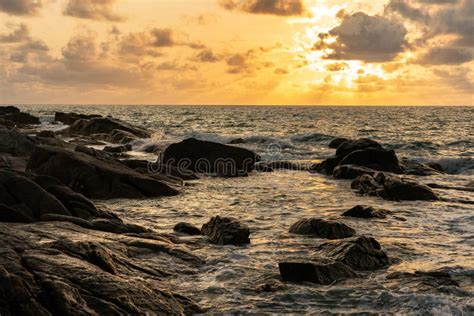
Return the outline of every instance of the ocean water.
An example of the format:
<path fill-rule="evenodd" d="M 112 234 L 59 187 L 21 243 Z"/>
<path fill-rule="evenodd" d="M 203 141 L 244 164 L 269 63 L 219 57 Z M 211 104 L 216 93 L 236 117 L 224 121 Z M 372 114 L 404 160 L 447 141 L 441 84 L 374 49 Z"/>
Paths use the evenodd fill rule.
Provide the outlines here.
<path fill-rule="evenodd" d="M 350 191 L 350 181 L 335 180 L 325 176 L 301 171 L 276 171 L 272 173 L 258 173 L 246 178 L 226 179 L 204 177 L 181 188 L 182 194 L 176 197 L 141 200 L 97 201 L 101 207 L 116 211 L 126 220 L 169 234 L 175 224 L 184 221 L 200 226 L 214 215 L 234 216 L 247 223 L 251 230 L 251 245 L 244 247 L 210 245 L 201 237 L 184 237 L 195 252 L 207 260 L 198 274 L 182 275 L 165 280 L 172 288 L 191 297 L 215 313 L 396 313 L 450 315 L 474 315 L 474 192 L 454 190 L 435 190 L 438 194 L 450 202 L 392 202 L 373 197 L 361 197 Z M 398 156 L 416 160 L 438 162 L 447 170 L 447 174 L 415 178 L 422 183 L 437 183 L 454 187 L 473 186 L 474 177 L 474 107 L 216 107 L 174 106 L 99 106 L 29 105 L 21 108 L 41 117 L 45 129 L 60 129 L 65 126 L 51 124 L 55 111 L 70 111 L 113 116 L 155 131 L 153 138 L 135 142 L 133 155 L 154 161 L 157 155 L 143 152 L 148 145 L 163 146 L 190 137 L 221 142 L 243 137 L 245 144 L 239 145 L 254 150 L 267 160 L 317 161 L 333 155 L 334 150 L 327 148 L 328 142 L 336 137 L 360 138 L 368 137 L 396 150 Z M 287 230 L 293 223 L 305 216 L 339 220 L 354 228 L 358 235 L 374 236 L 394 262 L 386 269 L 366 274 L 362 277 L 326 286 L 287 284 L 285 289 L 269 293 L 256 293 L 255 285 L 278 277 L 278 262 L 297 258 L 308 259 L 322 239 L 290 235 Z M 435 293 L 422 291 L 386 280 L 385 276 L 393 271 L 440 270 L 448 272 L 462 285 L 459 289 L 446 288 Z M 393 211 L 396 217 L 371 220 L 341 218 L 340 213 L 358 204 L 370 205 Z"/>

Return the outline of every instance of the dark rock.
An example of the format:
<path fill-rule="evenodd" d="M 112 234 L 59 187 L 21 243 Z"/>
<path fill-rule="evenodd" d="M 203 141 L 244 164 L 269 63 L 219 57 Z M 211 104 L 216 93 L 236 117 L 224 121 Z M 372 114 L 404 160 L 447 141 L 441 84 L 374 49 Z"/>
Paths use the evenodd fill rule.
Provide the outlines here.
<path fill-rule="evenodd" d="M 40 119 L 27 113 L 19 112 L 21 113 L 11 113 L 3 115 L 2 114 L 2 119 L 9 121 L 11 121 L 18 124 L 25 125 L 36 125 L 40 124 Z"/>
<path fill-rule="evenodd" d="M 360 176 L 365 174 L 374 175 L 376 171 L 372 169 L 366 167 L 353 165 L 340 165 L 336 167 L 335 166 L 333 173 L 333 177 L 337 179 L 354 179 Z"/>
<path fill-rule="evenodd" d="M 190 138 L 178 143 L 168 146 L 160 159 L 165 164 L 176 166 L 180 169 L 188 169 L 200 173 L 215 173 L 219 172 L 221 176 L 245 176 L 253 167 L 256 162 L 261 158 L 253 152 L 245 149 L 227 145 Z"/>
<path fill-rule="evenodd" d="M 13 122 L 8 120 L 4 120 L 4 119 L 0 117 L 0 126 L 3 126 L 11 129 L 12 128 L 13 128 L 17 125 Z"/>
<path fill-rule="evenodd" d="M 329 148 L 337 149 L 341 144 L 347 141 L 349 141 L 349 139 L 345 138 L 334 138 L 336 139 L 331 140 L 329 144 L 328 145 Z"/>
<path fill-rule="evenodd" d="M 309 235 L 320 238 L 333 239 L 338 239 L 351 237 L 355 234 L 355 230 L 346 225 L 342 223 L 336 222 L 332 222 L 316 218 L 309 218 L 300 220 L 291 226 L 289 230 L 290 233 L 305 235 Z"/>
<path fill-rule="evenodd" d="M 356 277 L 357 275 L 350 267 L 341 262 L 327 260 L 323 261 L 309 262 L 283 262 L 279 263 L 280 275 L 284 281 L 297 282 L 310 282 L 324 285 L 328 285 L 334 282 L 350 278 Z"/>
<path fill-rule="evenodd" d="M 110 135 L 111 141 L 117 142 L 125 137 L 124 135 L 136 138 L 148 138 L 152 135 L 150 132 L 142 128 L 133 126 L 127 123 L 109 117 L 105 118 L 99 117 L 98 118 L 82 119 L 76 121 L 68 128 L 63 132 L 69 135 L 79 135 L 88 136 L 96 134 L 103 134 Z"/>
<path fill-rule="evenodd" d="M 3 169 L 10 169 L 16 171 L 25 171 L 27 163 L 26 158 L 27 157 L 15 157 L 8 155 L 0 155 L 0 168 Z"/>
<path fill-rule="evenodd" d="M 339 163 L 339 165 L 354 165 L 361 166 L 380 171 L 384 171 L 396 173 L 401 173 L 402 170 L 399 164 L 397 156 L 393 150 L 387 150 L 380 148 L 365 148 L 367 149 L 356 150 L 351 152 L 344 157 Z"/>
<path fill-rule="evenodd" d="M 350 217 L 363 218 L 386 218 L 386 217 L 389 213 L 389 211 L 381 209 L 376 209 L 370 206 L 366 206 L 358 205 L 343 213 L 342 216 Z"/>
<path fill-rule="evenodd" d="M 81 119 L 89 119 L 102 117 L 99 115 L 89 115 L 74 113 L 70 113 L 56 112 L 55 115 L 55 121 L 57 122 L 61 122 L 66 125 L 71 125 L 75 123 L 77 121 Z"/>
<path fill-rule="evenodd" d="M 336 151 L 336 156 L 343 157 L 354 151 L 359 150 L 370 148 L 375 148 L 382 149 L 382 146 L 377 142 L 369 139 L 363 138 L 362 139 L 354 140 L 348 140 L 344 142 L 341 143 L 338 147 Z"/>
<path fill-rule="evenodd" d="M 444 172 L 434 168 L 433 169 L 430 165 L 421 163 L 411 160 L 404 158 L 400 163 L 400 165 L 402 169 L 404 174 L 410 175 L 425 176 L 436 175 L 441 173 Z M 442 166 L 441 169 L 442 171 Z"/>
<path fill-rule="evenodd" d="M 130 145 L 125 145 L 121 146 L 107 146 L 102 150 L 109 153 L 122 153 L 127 152 L 132 150 L 132 146 Z"/>
<path fill-rule="evenodd" d="M 14 106 L 0 106 L 0 116 L 7 114 L 9 114 L 20 113 L 20 109 Z"/>
<path fill-rule="evenodd" d="M 163 175 L 167 177 L 179 179 L 184 181 L 191 180 L 195 180 L 200 178 L 194 173 L 190 170 L 184 169 L 180 169 L 174 166 L 157 163 L 153 163 L 146 160 L 130 159 L 120 161 L 127 166 L 141 173 L 146 174 L 150 176 L 155 175 Z"/>
<path fill-rule="evenodd" d="M 400 201 L 401 200 L 426 200 L 430 201 L 435 200 L 439 200 L 439 197 L 427 186 L 417 183 L 413 181 L 393 176 L 390 176 L 383 173 L 376 173 L 373 177 L 367 174 L 359 177 L 352 182 L 351 187 L 356 190 L 361 194 L 372 196 L 378 196 L 388 200 Z"/>
<path fill-rule="evenodd" d="M 38 146 L 31 156 L 27 168 L 41 175 L 47 175 L 57 179 L 68 186 L 76 192 L 80 193 L 89 198 L 96 199 L 131 198 L 136 198 L 177 195 L 178 191 L 157 180 L 134 171 L 118 161 L 100 156 L 96 157 L 80 152 L 74 152 L 60 148 L 44 146 Z"/>
<path fill-rule="evenodd" d="M 425 164 L 429 167 L 442 173 L 446 172 L 445 171 L 442 165 L 438 163 L 434 162 L 428 162 Z"/>
<path fill-rule="evenodd" d="M 388 257 L 379 244 L 374 238 L 370 237 L 361 236 L 342 240 L 329 242 L 323 244 L 318 247 L 318 253 L 316 258 L 327 258 L 341 262 L 355 270 L 360 271 L 364 271 L 368 270 L 373 271 L 388 265 L 390 262 Z"/>
<path fill-rule="evenodd" d="M 201 235 L 201 230 L 193 225 L 189 224 L 189 223 L 182 222 L 177 224 L 173 227 L 174 231 L 189 235 Z"/>
<path fill-rule="evenodd" d="M 55 138 L 56 136 L 55 132 L 53 131 L 48 130 L 45 130 L 41 131 L 37 133 L 37 137 L 51 138 Z"/>
<path fill-rule="evenodd" d="M 312 172 L 316 172 L 328 175 L 332 175 L 333 174 L 333 170 L 337 167 L 339 163 L 342 159 L 341 157 L 332 157 L 315 164 L 310 167 L 309 171 Z"/>
<path fill-rule="evenodd" d="M 223 245 L 236 245 L 249 244 L 250 240 L 249 238 L 250 232 L 249 228 L 244 224 L 233 218 L 229 217 L 224 217 L 216 216 L 212 217 L 210 221 L 202 226 L 201 231 L 204 234 L 208 236 L 211 242 L 216 244 Z"/>
<path fill-rule="evenodd" d="M 244 144 L 245 142 L 246 141 L 242 138 L 238 138 L 234 139 L 228 142 L 228 144 Z"/>
<path fill-rule="evenodd" d="M 140 138 L 136 136 L 136 135 L 130 132 L 122 130 L 116 129 L 111 132 L 110 136 L 105 139 L 106 140 L 113 143 L 124 144 L 126 144 L 136 140 Z"/>
<path fill-rule="evenodd" d="M 3 128 L 0 127 L 0 153 L 7 153 L 13 156 L 26 156 L 30 155 L 37 145 L 37 141 L 31 137 L 25 135 L 15 130 Z"/>
<path fill-rule="evenodd" d="M 142 150 L 147 153 L 157 153 L 161 152 L 164 148 L 163 146 L 155 144 L 148 144 L 143 147 Z"/>
<path fill-rule="evenodd" d="M 0 222 L 22 223 L 30 223 L 35 221 L 35 219 L 28 215 L 20 211 L 14 210 L 16 209 L 11 208 L 4 204 L 0 204 Z"/>

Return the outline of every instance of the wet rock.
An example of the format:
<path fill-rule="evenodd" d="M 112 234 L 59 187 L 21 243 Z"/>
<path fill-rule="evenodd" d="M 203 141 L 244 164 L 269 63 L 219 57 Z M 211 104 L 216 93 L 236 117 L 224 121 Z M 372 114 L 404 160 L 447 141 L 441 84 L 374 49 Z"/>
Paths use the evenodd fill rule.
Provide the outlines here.
<path fill-rule="evenodd" d="M 380 148 L 365 148 L 367 149 L 356 150 L 351 152 L 344 157 L 339 163 L 339 165 L 354 165 L 361 166 L 380 171 L 384 171 L 396 173 L 401 173 L 402 170 L 399 164 L 397 156 L 393 150 L 387 150 Z"/>
<path fill-rule="evenodd" d="M 8 120 L 6 120 L 0 117 L 0 126 L 6 127 L 11 129 L 12 128 L 13 128 L 17 125 L 13 122 Z"/>
<path fill-rule="evenodd" d="M 361 194 L 372 196 L 378 196 L 388 200 L 400 201 L 401 200 L 425 200 L 430 201 L 435 200 L 439 200 L 439 198 L 428 186 L 420 184 L 410 180 L 388 175 L 383 173 L 376 173 L 373 177 L 367 174 L 359 177 L 352 182 L 351 187 L 356 190 Z"/>
<path fill-rule="evenodd" d="M 0 116 L 2 116 L 8 114 L 20 113 L 20 109 L 14 106 L 0 106 Z"/>
<path fill-rule="evenodd" d="M 351 237 L 355 234 L 355 230 L 346 225 L 342 223 L 328 221 L 316 218 L 309 218 L 300 220 L 292 225 L 289 230 L 290 233 L 305 235 L 309 235 L 320 238 L 333 239 L 338 239 Z"/>
<path fill-rule="evenodd" d="M 25 135 L 15 130 L 0 127 L 0 153 L 7 153 L 13 156 L 29 156 L 36 146 L 37 145 L 37 141 L 31 137 Z"/>
<path fill-rule="evenodd" d="M 250 242 L 249 236 L 250 232 L 249 228 L 244 224 L 235 219 L 236 218 L 215 216 L 216 217 L 212 217 L 210 221 L 202 226 L 201 232 L 209 237 L 211 243 L 222 245 L 236 245 L 249 244 Z"/>
<path fill-rule="evenodd" d="M 146 160 L 132 159 L 128 159 L 120 161 L 127 166 L 141 173 L 149 175 L 163 175 L 167 177 L 179 179 L 184 181 L 191 180 L 195 180 L 200 178 L 194 173 L 190 170 L 184 169 L 180 169 L 174 166 L 157 163 L 153 163 Z"/>
<path fill-rule="evenodd" d="M 160 181 L 134 171 L 118 161 L 100 156 L 96 157 L 80 152 L 75 152 L 59 148 L 46 146 L 38 146 L 32 154 L 28 163 L 28 169 L 40 175 L 47 175 L 57 179 L 63 183 L 68 185 L 71 189 L 89 198 L 96 199 L 131 198 L 138 198 L 175 195 L 179 192 Z"/>
<path fill-rule="evenodd" d="M 121 146 L 107 146 L 102 150 L 109 153 L 122 153 L 127 152 L 132 150 L 132 146 L 130 145 L 125 145 Z"/>
<path fill-rule="evenodd" d="M 178 143 L 173 144 L 167 147 L 160 159 L 162 163 L 175 166 L 181 169 L 188 169 L 200 173 L 215 173 L 219 171 L 222 176 L 245 176 L 252 169 L 254 164 L 261 158 L 253 152 L 246 149 L 207 141 L 203 141 L 192 138 L 190 138 Z"/>
<path fill-rule="evenodd" d="M 15 157 L 8 155 L 0 155 L 0 168 L 3 169 L 10 169 L 16 171 L 25 171 L 27 163 L 26 158 L 27 157 Z"/>
<path fill-rule="evenodd" d="M 365 174 L 374 175 L 376 171 L 372 169 L 366 167 L 353 165 L 340 165 L 336 167 L 335 166 L 333 173 L 333 177 L 337 179 L 354 179 L 360 176 Z"/>
<path fill-rule="evenodd" d="M 21 223 L 30 223 L 35 221 L 35 219 L 21 211 L 16 210 L 4 204 L 0 204 L 0 222 Z"/>
<path fill-rule="evenodd" d="M 380 143 L 377 142 L 370 139 L 364 138 L 360 138 L 362 139 L 354 140 L 348 140 L 344 142 L 339 145 L 336 151 L 336 156 L 343 157 L 344 157 L 350 153 L 355 151 L 370 148 L 374 148 L 383 149 L 383 148 Z"/>
<path fill-rule="evenodd" d="M 280 275 L 284 281 L 297 282 L 310 282 L 324 285 L 328 285 L 334 282 L 350 278 L 356 277 L 357 275 L 350 267 L 341 262 L 328 260 L 320 260 L 322 261 L 308 262 L 283 262 L 279 263 Z"/>
<path fill-rule="evenodd" d="M 130 132 L 116 129 L 111 132 L 110 136 L 106 136 L 105 140 L 111 142 L 111 143 L 126 144 L 139 139 L 135 134 Z"/>
<path fill-rule="evenodd" d="M 386 218 L 386 216 L 391 213 L 390 212 L 386 210 L 380 209 L 376 209 L 370 206 L 366 206 L 358 205 L 343 213 L 342 216 L 350 217 L 363 218 Z"/>
<path fill-rule="evenodd" d="M 74 113 L 70 113 L 56 112 L 55 115 L 55 121 L 57 122 L 61 122 L 66 125 L 71 125 L 75 123 L 77 121 L 81 119 L 89 119 L 102 117 L 99 115 L 89 115 Z"/>
<path fill-rule="evenodd" d="M 10 113 L 3 115 L 2 114 L 2 119 L 13 122 L 17 124 L 24 125 L 36 125 L 40 124 L 40 122 L 39 118 L 27 113 L 19 112 L 21 113 Z"/>
<path fill-rule="evenodd" d="M 324 243 L 317 248 L 317 254 L 316 258 L 327 258 L 344 263 L 346 265 L 357 271 L 371 271 L 379 269 L 386 266 L 390 263 L 388 256 L 382 249 L 379 243 L 374 238 L 370 237 L 361 236 L 342 240 Z"/>
<path fill-rule="evenodd" d="M 51 138 L 55 138 L 56 136 L 55 132 L 53 131 L 48 130 L 45 130 L 38 132 L 36 136 L 38 137 Z"/>
<path fill-rule="evenodd" d="M 452 278 L 450 274 L 445 272 L 439 271 L 415 271 L 414 273 L 406 272 L 394 272 L 390 274 L 386 277 L 389 287 L 404 288 L 408 288 L 416 292 L 436 292 L 445 287 L 459 287 L 459 283 Z"/>
<path fill-rule="evenodd" d="M 404 174 L 422 176 L 426 176 L 439 174 L 443 172 L 441 165 L 441 170 L 433 168 L 428 164 L 425 164 L 404 158 L 401 162 L 400 165 L 402 169 Z"/>
<path fill-rule="evenodd" d="M 329 148 L 337 149 L 341 144 L 347 141 L 349 141 L 349 139 L 345 138 L 334 138 L 336 139 L 331 140 L 329 144 L 328 145 Z"/>
<path fill-rule="evenodd" d="M 332 175 L 334 170 L 342 159 L 341 157 L 332 157 L 325 160 L 324 160 L 311 166 L 309 170 L 311 172 L 315 172 L 324 174 L 328 175 Z"/>
<path fill-rule="evenodd" d="M 443 173 L 445 172 L 444 168 L 441 164 L 434 162 L 427 162 L 426 165 L 431 168 L 440 172 Z"/>
<path fill-rule="evenodd" d="M 228 142 L 228 144 L 244 144 L 245 142 L 246 141 L 242 138 L 238 138 L 234 139 Z"/>
<path fill-rule="evenodd" d="M 286 286 L 281 281 L 277 280 L 272 280 L 267 282 L 259 284 L 258 283 L 255 287 L 255 291 L 258 293 L 273 292 L 275 292 L 286 289 Z"/>
<path fill-rule="evenodd" d="M 193 225 L 188 223 L 183 222 L 176 224 L 173 229 L 175 230 L 174 231 L 189 235 L 201 235 L 201 230 Z"/>

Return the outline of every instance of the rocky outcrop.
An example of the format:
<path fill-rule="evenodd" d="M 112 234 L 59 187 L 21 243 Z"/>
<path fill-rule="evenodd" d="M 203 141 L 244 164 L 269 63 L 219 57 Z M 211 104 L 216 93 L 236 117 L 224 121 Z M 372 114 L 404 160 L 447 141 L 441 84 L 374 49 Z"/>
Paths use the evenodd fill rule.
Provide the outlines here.
<path fill-rule="evenodd" d="M 102 150 L 109 153 L 114 153 L 114 154 L 127 152 L 132 150 L 132 146 L 130 145 L 124 145 L 120 146 L 107 146 Z"/>
<path fill-rule="evenodd" d="M 155 179 L 139 173 L 129 168 L 115 159 L 110 159 L 101 155 L 97 156 L 90 155 L 82 152 L 75 152 L 61 148 L 45 146 L 38 146 L 31 155 L 27 168 L 40 175 L 47 175 L 57 179 L 68 186 L 73 190 L 89 198 L 95 199 L 138 198 L 175 195 L 179 192 L 164 183 Z"/>
<path fill-rule="evenodd" d="M 297 282 L 310 282 L 324 285 L 328 285 L 341 280 L 356 277 L 357 275 L 352 269 L 343 263 L 329 260 L 327 261 L 320 260 L 322 261 L 308 262 L 283 262 L 279 263 L 280 275 L 284 281 Z"/>
<path fill-rule="evenodd" d="M 242 176 L 246 176 L 256 162 L 260 160 L 259 156 L 253 152 L 246 149 L 207 141 L 203 141 L 192 138 L 190 138 L 178 143 L 173 144 L 167 147 L 160 159 L 162 163 L 175 166 L 181 169 L 188 169 L 200 173 L 216 173 L 220 176 L 225 177 Z"/>
<path fill-rule="evenodd" d="M 12 127 L 18 125 L 20 126 L 25 125 L 35 125 L 40 124 L 40 119 L 30 114 L 22 112 L 17 107 L 11 106 L 0 106 L 0 119 L 3 123 L 0 124 L 8 127 Z"/>
<path fill-rule="evenodd" d="M 411 175 L 423 176 L 427 176 L 439 174 L 444 172 L 442 167 L 440 165 L 436 164 L 431 164 L 431 166 L 428 162 L 427 164 L 421 163 L 411 160 L 404 158 L 400 161 L 400 165 L 402 169 L 404 174 Z"/>
<path fill-rule="evenodd" d="M 157 163 L 153 163 L 145 160 L 131 159 L 121 160 L 122 163 L 138 172 L 151 176 L 156 175 L 161 175 L 167 177 L 179 179 L 183 181 L 191 180 L 195 180 L 199 178 L 195 173 L 190 170 L 184 169 L 180 169 L 174 166 Z"/>
<path fill-rule="evenodd" d="M 386 210 L 381 209 L 377 209 L 373 208 L 375 207 L 358 205 L 354 207 L 343 213 L 342 216 L 348 217 L 363 218 L 386 218 L 389 213 L 390 215 L 390 212 Z"/>
<path fill-rule="evenodd" d="M 351 237 L 355 235 L 355 230 L 346 225 L 342 223 L 323 220 L 318 218 L 310 218 L 306 219 L 303 219 L 295 223 L 290 227 L 289 232 L 291 233 L 303 235 L 309 235 L 315 237 L 329 239 L 338 239 Z"/>
<path fill-rule="evenodd" d="M 25 135 L 13 129 L 9 129 L 0 127 L 0 153 L 5 153 L 9 154 L 13 156 L 26 156 L 30 155 L 37 145 L 37 141 L 33 138 Z"/>
<path fill-rule="evenodd" d="M 320 245 L 317 249 L 316 259 L 322 258 L 326 258 L 343 263 L 348 266 L 357 271 L 371 271 L 379 269 L 386 266 L 390 263 L 388 256 L 382 249 L 379 243 L 374 238 L 370 237 L 361 236 L 342 240 L 329 242 Z"/>
<path fill-rule="evenodd" d="M 211 243 L 222 245 L 241 245 L 250 243 L 249 234 L 250 236 L 250 231 L 248 227 L 234 218 L 229 217 L 225 217 L 215 216 L 210 219 L 210 221 L 202 226 L 201 231 L 204 235 L 208 236 Z"/>
<path fill-rule="evenodd" d="M 401 200 L 426 200 L 428 201 L 439 200 L 439 198 L 429 187 L 410 180 L 397 177 L 381 173 L 377 173 L 373 176 L 366 174 L 359 177 L 352 182 L 351 187 L 356 190 L 361 194 L 372 196 L 378 196 L 388 200 L 400 201 Z"/>
<path fill-rule="evenodd" d="M 28 225 L 16 225 L 0 224 L 0 243 L 1 247 L 0 266 L 0 314 L 5 315 L 133 315 L 169 314 L 178 315 L 202 313 L 202 309 L 190 299 L 167 289 L 167 278 L 174 277 L 182 273 L 194 273 L 202 261 L 185 249 L 177 246 L 163 237 L 156 240 L 92 231 L 68 223 L 37 223 Z"/>
<path fill-rule="evenodd" d="M 53 131 L 48 130 L 45 130 L 38 132 L 36 136 L 38 137 L 49 138 L 55 138 L 56 136 L 55 132 Z"/>
<path fill-rule="evenodd" d="M 335 166 L 333 173 L 333 177 L 337 179 L 354 179 L 362 175 L 367 174 L 371 175 L 375 174 L 376 171 L 372 169 L 365 167 L 354 165 L 340 165 L 336 167 Z"/>
<path fill-rule="evenodd" d="M 177 232 L 189 235 L 201 235 L 201 230 L 193 225 L 188 223 L 182 222 L 180 222 L 174 226 L 173 230 Z"/>
<path fill-rule="evenodd" d="M 337 149 L 341 144 L 347 141 L 349 141 L 349 139 L 345 138 L 334 138 L 336 139 L 331 140 L 329 144 L 328 145 L 329 148 Z"/>
<path fill-rule="evenodd" d="M 20 109 L 14 106 L 0 106 L 0 116 L 6 115 L 7 114 L 11 114 L 20 113 Z"/>
<path fill-rule="evenodd" d="M 55 114 L 55 121 L 57 122 L 61 122 L 66 125 L 71 125 L 75 123 L 77 121 L 81 119 L 89 119 L 102 117 L 99 115 L 88 115 L 75 113 L 69 112 L 71 113 L 57 112 Z"/>

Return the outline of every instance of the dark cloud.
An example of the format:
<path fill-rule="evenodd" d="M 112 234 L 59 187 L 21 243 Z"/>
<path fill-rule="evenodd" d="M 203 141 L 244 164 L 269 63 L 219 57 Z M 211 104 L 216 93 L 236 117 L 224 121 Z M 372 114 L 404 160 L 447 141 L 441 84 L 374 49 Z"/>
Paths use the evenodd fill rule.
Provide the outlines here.
<path fill-rule="evenodd" d="M 118 22 L 125 20 L 123 16 L 113 12 L 113 6 L 116 0 L 69 0 L 63 13 L 66 15 L 84 19 L 101 20 L 111 21 Z"/>
<path fill-rule="evenodd" d="M 42 0 L 0 0 L 0 10 L 9 14 L 15 15 L 30 16 L 36 15 L 42 6 Z"/>
<path fill-rule="evenodd" d="M 461 68 L 457 68 L 450 71 L 446 70 L 434 69 L 433 73 L 441 79 L 444 83 L 449 85 L 458 90 L 465 92 L 470 93 L 472 99 L 472 91 L 474 91 L 474 83 L 469 78 L 470 69 Z"/>
<path fill-rule="evenodd" d="M 427 53 L 424 54 L 416 61 L 421 64 L 438 65 L 453 65 L 462 64 L 473 60 L 473 53 L 472 49 L 462 48 L 435 47 L 430 49 Z"/>
<path fill-rule="evenodd" d="M 203 50 L 196 55 L 196 60 L 200 62 L 208 62 L 212 63 L 214 62 L 218 62 L 221 58 L 214 53 L 211 49 L 207 49 Z"/>
<path fill-rule="evenodd" d="M 170 29 L 163 29 L 155 28 L 151 30 L 152 41 L 152 45 L 155 47 L 170 47 L 175 45 L 176 43 L 173 38 L 173 31 Z"/>
<path fill-rule="evenodd" d="M 19 24 L 11 33 L 5 34 L 0 34 L 0 43 L 17 43 L 26 41 L 30 39 L 30 33 L 28 28 L 27 25 L 23 24 Z"/>
<path fill-rule="evenodd" d="M 328 59 L 343 60 L 361 60 L 367 62 L 383 62 L 392 60 L 400 53 L 404 50 L 405 38 L 407 31 L 403 24 L 395 20 L 390 20 L 381 16 L 370 16 L 362 12 L 357 12 L 351 15 L 345 15 L 340 24 L 340 25 L 330 30 L 328 34 L 319 34 L 320 41 L 314 44 L 313 50 L 331 49 L 331 51 L 324 57 Z M 332 43 L 326 43 L 327 37 L 335 37 L 336 41 Z"/>
<path fill-rule="evenodd" d="M 284 16 L 295 16 L 304 15 L 306 11 L 303 0 L 220 0 L 219 2 L 222 7 L 228 10 L 236 10 L 256 14 L 266 14 Z"/>
<path fill-rule="evenodd" d="M 407 18 L 414 20 L 424 20 L 428 17 L 426 13 L 422 10 L 414 7 L 409 3 L 405 0 L 391 0 L 385 8 L 385 12 L 396 12 Z"/>

